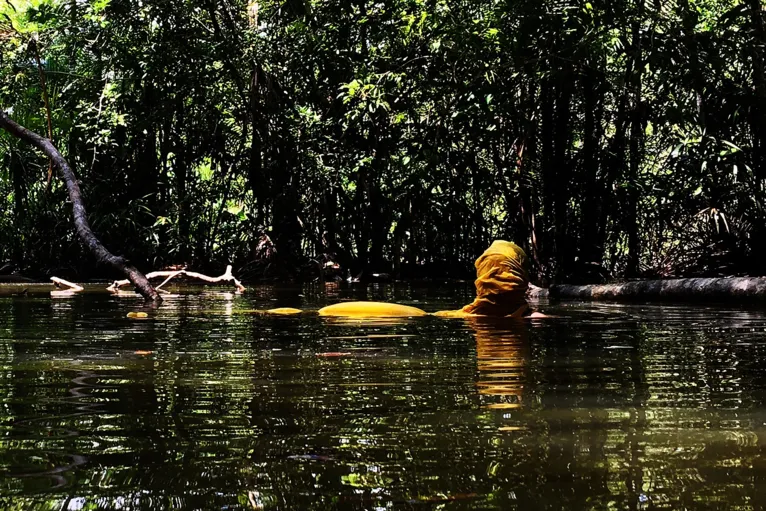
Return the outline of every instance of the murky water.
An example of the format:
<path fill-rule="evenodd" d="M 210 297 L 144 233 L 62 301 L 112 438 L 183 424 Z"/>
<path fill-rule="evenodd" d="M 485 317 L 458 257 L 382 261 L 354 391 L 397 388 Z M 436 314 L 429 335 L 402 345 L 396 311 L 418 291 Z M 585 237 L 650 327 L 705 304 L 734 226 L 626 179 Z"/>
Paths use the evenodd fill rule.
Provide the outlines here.
<path fill-rule="evenodd" d="M 258 288 L 243 296 L 217 291 L 170 297 L 155 311 L 133 298 L 91 294 L 62 299 L 39 295 L 0 298 L 0 509 L 693 509 L 762 509 L 766 502 L 766 314 L 754 308 L 579 303 L 541 304 L 542 310 L 560 317 L 537 322 L 448 320 L 431 317 L 408 320 L 343 322 L 314 316 L 268 317 L 247 312 L 261 307 L 292 306 L 314 309 L 348 294 L 314 294 L 309 290 Z M 391 288 L 372 288 L 361 298 L 394 300 L 431 310 L 462 305 L 468 298 L 464 290 Z M 147 310 L 147 320 L 131 320 L 127 312 Z"/>

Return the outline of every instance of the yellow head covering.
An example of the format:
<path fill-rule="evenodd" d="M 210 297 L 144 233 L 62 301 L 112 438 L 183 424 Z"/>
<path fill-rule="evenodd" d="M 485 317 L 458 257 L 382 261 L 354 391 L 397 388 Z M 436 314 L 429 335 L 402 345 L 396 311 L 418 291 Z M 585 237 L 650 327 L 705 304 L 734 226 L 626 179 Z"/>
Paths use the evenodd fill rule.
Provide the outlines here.
<path fill-rule="evenodd" d="M 442 311 L 435 314 L 442 316 L 460 316 L 469 315 L 492 316 L 520 316 L 527 308 L 525 294 L 528 288 L 529 277 L 527 268 L 528 264 L 527 256 L 521 248 L 514 243 L 502 240 L 496 240 L 476 261 L 477 278 L 475 282 L 477 296 L 475 300 L 458 311 Z"/>

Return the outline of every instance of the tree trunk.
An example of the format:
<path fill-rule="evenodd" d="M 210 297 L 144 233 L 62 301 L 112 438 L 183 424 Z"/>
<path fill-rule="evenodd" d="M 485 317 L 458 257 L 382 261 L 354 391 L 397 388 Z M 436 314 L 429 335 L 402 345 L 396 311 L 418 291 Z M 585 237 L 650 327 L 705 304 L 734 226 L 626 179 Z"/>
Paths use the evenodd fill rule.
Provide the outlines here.
<path fill-rule="evenodd" d="M 100 242 L 92 231 L 89 224 L 79 185 L 73 171 L 60 153 L 50 141 L 14 122 L 0 108 L 0 126 L 16 137 L 36 147 L 52 160 L 59 171 L 66 184 L 70 199 L 72 201 L 74 221 L 78 234 L 85 245 L 94 255 L 99 262 L 107 263 L 124 274 L 145 298 L 160 303 L 162 299 L 143 274 L 123 257 L 112 255 Z"/>
<path fill-rule="evenodd" d="M 523 101 L 523 110 L 526 114 L 525 118 L 524 135 L 522 143 L 517 152 L 517 160 L 519 179 L 519 187 L 523 209 L 522 215 L 528 230 L 532 258 L 541 276 L 547 276 L 547 266 L 540 255 L 540 251 L 536 221 L 534 175 L 533 167 L 538 160 L 537 143 L 538 145 L 537 123 L 533 121 L 534 117 L 537 86 L 534 81 L 529 81 L 526 96 Z"/>
<path fill-rule="evenodd" d="M 13 186 L 14 202 L 14 219 L 16 228 L 21 229 L 26 228 L 26 219 L 24 199 L 26 195 L 26 186 L 23 173 L 23 162 L 12 147 L 9 151 L 9 166 L 8 166 Z M 26 249 L 27 242 L 22 243 L 18 238 L 13 244 L 12 257 L 15 263 L 20 264 L 23 260 Z"/>
<path fill-rule="evenodd" d="M 389 212 L 391 208 L 386 202 L 382 189 L 385 176 L 390 175 L 390 144 L 388 138 L 384 135 L 379 133 L 374 140 L 375 153 L 368 176 L 368 195 L 369 201 L 366 219 L 370 226 L 370 250 L 368 256 L 368 264 L 371 269 L 378 272 L 386 272 L 390 270 L 384 256 L 391 224 Z"/>
<path fill-rule="evenodd" d="M 582 89 L 584 109 L 583 146 L 581 152 L 581 168 L 583 196 L 587 198 L 582 201 L 582 214 L 580 227 L 581 239 L 579 250 L 581 262 L 601 264 L 603 260 L 603 241 L 600 235 L 603 229 L 599 225 L 600 213 L 603 206 L 603 195 L 598 179 L 600 164 L 599 155 L 602 132 L 601 128 L 603 103 L 603 93 L 602 80 L 596 69 L 598 62 L 594 59 L 583 70 Z"/>
<path fill-rule="evenodd" d="M 175 204 L 178 221 L 178 255 L 183 263 L 189 263 L 192 255 L 191 250 L 190 238 L 191 230 L 191 216 L 189 212 L 189 202 L 187 199 L 187 180 L 189 172 L 185 145 L 180 133 L 175 128 L 171 126 L 171 138 L 173 142 L 174 161 L 173 162 L 173 172 L 175 180 Z M 179 104 L 177 112 L 179 126 L 184 126 L 183 106 Z"/>
<path fill-rule="evenodd" d="M 356 186 L 354 197 L 354 224 L 356 228 L 355 238 L 357 262 L 361 270 L 368 267 L 369 259 L 369 248 L 370 230 L 369 223 L 365 217 L 365 213 L 367 210 L 366 201 L 366 197 L 369 197 L 369 179 L 368 175 L 370 171 L 367 162 L 359 168 L 357 173 Z"/>
<path fill-rule="evenodd" d="M 273 239 L 279 255 L 279 266 L 286 274 L 290 274 L 299 264 L 304 227 L 300 219 L 301 213 L 301 207 L 300 198 L 297 193 L 300 188 L 299 178 L 302 164 L 300 157 L 296 154 L 299 150 L 297 141 L 286 130 L 280 133 L 274 147 L 275 155 L 269 160 L 273 163 L 268 167 L 274 192 L 272 199 L 272 223 Z"/>
<path fill-rule="evenodd" d="M 572 130 L 570 124 L 571 117 L 572 83 L 574 78 L 571 66 L 566 66 L 559 74 L 555 97 L 555 114 L 553 158 L 552 168 L 555 179 L 553 184 L 554 210 L 554 226 L 557 268 L 559 275 L 566 275 L 570 274 L 576 252 L 570 237 L 570 231 L 568 223 L 569 211 L 568 203 L 572 195 L 572 177 L 570 155 L 570 134 Z"/>
<path fill-rule="evenodd" d="M 138 134 L 133 140 L 131 145 L 134 147 L 135 167 L 129 175 L 130 188 L 128 195 L 130 199 L 140 199 L 147 197 L 148 201 L 147 206 L 153 212 L 156 208 L 158 177 L 157 142 L 157 128 L 152 114 L 157 111 L 158 95 L 154 85 L 148 80 L 141 92 L 141 102 L 142 108 L 145 113 Z"/>
<path fill-rule="evenodd" d="M 539 217 L 541 224 L 540 234 L 541 234 L 540 244 L 543 253 L 542 257 L 546 264 L 556 263 L 556 249 L 554 241 L 549 234 L 554 222 L 554 205 L 555 181 L 556 177 L 552 157 L 553 153 L 554 121 L 553 93 L 549 77 L 541 79 L 541 88 L 540 97 L 542 118 L 541 119 L 540 149 L 541 149 L 540 159 L 542 183 L 542 213 Z M 553 274 L 558 275 L 561 268 L 554 268 Z"/>
<path fill-rule="evenodd" d="M 766 113 L 766 72 L 764 68 L 764 57 L 762 49 L 766 41 L 766 26 L 764 26 L 762 1 L 758 0 L 746 0 L 749 8 L 755 41 L 751 45 L 756 96 L 756 106 L 751 116 L 751 124 L 754 135 L 754 160 L 753 168 L 758 179 L 762 180 L 766 179 L 766 130 L 763 126 L 763 117 Z"/>
<path fill-rule="evenodd" d="M 598 223 L 600 244 L 606 245 L 607 236 L 607 227 L 610 216 L 619 215 L 620 211 L 619 200 L 614 190 L 614 185 L 617 179 L 625 171 L 626 161 L 625 155 L 627 146 L 626 142 L 631 110 L 627 107 L 630 96 L 629 84 L 632 80 L 635 64 L 635 52 L 631 50 L 628 53 L 629 58 L 626 65 L 623 78 L 622 89 L 613 123 L 614 127 L 614 134 L 610 139 L 604 166 L 605 171 L 601 186 L 597 187 L 602 191 L 603 197 Z M 617 260 L 616 255 L 618 244 L 616 240 L 612 243 L 610 258 L 612 262 L 610 273 L 614 268 Z"/>
<path fill-rule="evenodd" d="M 642 153 L 643 127 L 641 107 L 641 93 L 643 64 L 642 59 L 642 47 L 640 27 L 640 20 L 643 14 L 643 0 L 639 0 L 637 8 L 638 12 L 634 19 L 632 29 L 633 75 L 630 82 L 633 98 L 629 147 L 630 160 L 629 165 L 626 229 L 628 238 L 628 256 L 626 272 L 626 276 L 636 276 L 639 272 L 640 249 L 638 217 L 638 175 Z"/>

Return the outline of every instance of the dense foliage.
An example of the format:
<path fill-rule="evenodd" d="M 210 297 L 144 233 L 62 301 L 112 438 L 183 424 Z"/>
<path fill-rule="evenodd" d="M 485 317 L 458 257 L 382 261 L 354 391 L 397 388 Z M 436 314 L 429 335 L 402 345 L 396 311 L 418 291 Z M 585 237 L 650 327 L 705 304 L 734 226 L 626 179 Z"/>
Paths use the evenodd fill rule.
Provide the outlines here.
<path fill-rule="evenodd" d="M 634 275 L 764 273 L 760 255 L 766 243 L 766 75 L 764 69 L 766 18 L 759 0 L 591 0 L 391 0 L 298 0 L 250 2 L 235 0 L 7 0 L 0 8 L 0 104 L 19 122 L 40 133 L 47 133 L 43 80 L 50 104 L 53 140 L 79 173 L 94 226 L 107 246 L 148 268 L 179 261 L 201 268 L 233 262 L 242 271 L 262 272 L 271 240 L 282 268 L 298 268 L 306 258 L 327 254 L 352 270 L 394 271 L 404 276 L 461 275 L 495 237 L 515 240 L 527 249 L 539 276 L 578 280 L 591 274 Z M 47 187 L 48 161 L 6 134 L 0 138 L 0 256 L 26 268 L 91 275 L 91 261 L 74 236 L 63 186 L 55 180 Z"/>

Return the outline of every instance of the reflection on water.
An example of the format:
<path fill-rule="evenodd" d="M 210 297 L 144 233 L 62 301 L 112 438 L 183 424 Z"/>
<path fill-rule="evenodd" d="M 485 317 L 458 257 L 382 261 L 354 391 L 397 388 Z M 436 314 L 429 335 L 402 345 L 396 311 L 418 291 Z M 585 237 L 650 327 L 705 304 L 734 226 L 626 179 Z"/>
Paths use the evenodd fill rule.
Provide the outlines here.
<path fill-rule="evenodd" d="M 405 320 L 348 321 L 311 315 L 268 317 L 247 311 L 284 306 L 318 309 L 327 299 L 305 290 L 261 288 L 241 297 L 224 292 L 172 297 L 155 310 L 132 298 L 89 294 L 52 300 L 49 296 L 0 297 L 0 509 L 761 509 L 765 500 L 766 369 L 764 365 L 766 318 L 762 312 L 727 308 L 563 303 L 543 308 L 560 317 L 543 321 L 418 318 Z M 362 296 L 339 291 L 332 299 L 363 298 L 393 300 L 431 310 L 455 307 L 467 298 L 454 289 L 399 289 L 381 286 Z M 145 321 L 126 318 L 129 311 L 147 311 Z"/>
<path fill-rule="evenodd" d="M 479 372 L 476 385 L 480 395 L 497 396 L 485 406 L 495 409 L 509 409 L 521 407 L 526 379 L 525 368 L 529 354 L 529 338 L 527 324 L 522 320 L 516 320 L 485 318 L 466 318 L 465 321 L 475 334 L 477 367 Z"/>

